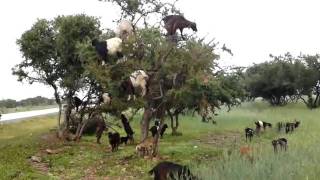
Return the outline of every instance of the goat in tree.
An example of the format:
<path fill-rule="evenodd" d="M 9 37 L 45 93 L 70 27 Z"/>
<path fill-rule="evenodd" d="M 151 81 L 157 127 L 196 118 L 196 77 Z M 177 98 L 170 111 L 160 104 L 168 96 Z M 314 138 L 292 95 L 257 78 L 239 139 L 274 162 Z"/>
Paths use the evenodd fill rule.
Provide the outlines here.
<path fill-rule="evenodd" d="M 183 29 L 186 28 L 190 28 L 194 31 L 195 31 L 196 33 L 197 29 L 196 23 L 190 21 L 184 18 L 183 16 L 179 15 L 168 15 L 162 19 L 164 22 L 164 26 L 167 31 L 167 35 L 170 36 L 176 35 L 175 34 L 177 29 L 179 29 L 181 34 L 182 39 L 185 40 L 184 36 L 183 35 Z"/>

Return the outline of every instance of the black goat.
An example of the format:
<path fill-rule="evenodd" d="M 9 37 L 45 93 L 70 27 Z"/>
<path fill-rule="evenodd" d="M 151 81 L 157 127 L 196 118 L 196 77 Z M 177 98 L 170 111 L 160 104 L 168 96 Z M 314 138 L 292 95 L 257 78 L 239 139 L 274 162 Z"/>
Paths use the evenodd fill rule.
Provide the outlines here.
<path fill-rule="evenodd" d="M 105 63 L 106 63 L 108 59 L 107 42 L 105 41 L 100 41 L 96 39 L 95 39 L 93 40 L 92 41 L 92 46 L 94 46 L 96 51 L 100 57 L 101 57 L 104 62 Z"/>
<path fill-rule="evenodd" d="M 131 142 L 134 142 L 133 136 L 134 132 L 131 127 L 128 120 L 124 114 L 121 114 L 121 119 L 123 126 L 128 138 Z"/>
<path fill-rule="evenodd" d="M 186 166 L 166 161 L 158 163 L 154 168 L 152 168 L 149 172 L 150 175 L 154 174 L 154 180 L 166 180 L 170 179 L 175 180 L 173 179 L 181 180 L 193 180 L 197 179 L 190 171 L 190 169 Z"/>
<path fill-rule="evenodd" d="M 300 121 L 296 121 L 292 122 L 289 122 L 285 124 L 285 131 L 286 133 L 293 132 L 295 128 L 298 128 L 300 124 Z"/>
<path fill-rule="evenodd" d="M 168 127 L 168 125 L 166 124 L 164 124 L 161 129 L 160 131 L 160 135 L 162 139 L 163 137 L 163 135 L 166 130 Z"/>
<path fill-rule="evenodd" d="M 73 97 L 72 98 L 72 104 L 76 109 L 77 112 L 80 105 L 81 106 L 83 102 L 81 99 L 76 96 L 75 96 Z"/>
<path fill-rule="evenodd" d="M 118 147 L 120 143 L 120 134 L 117 132 L 114 133 L 110 132 L 108 133 L 109 141 L 109 142 L 111 146 L 111 151 L 113 152 L 119 149 L 118 148 Z"/>
<path fill-rule="evenodd" d="M 254 130 L 250 128 L 245 128 L 245 132 L 246 142 L 247 142 L 248 137 L 250 142 L 251 142 L 251 140 L 254 134 Z"/>
<path fill-rule="evenodd" d="M 151 131 L 152 135 L 153 138 L 157 133 L 160 127 L 155 125 L 153 126 L 148 130 Z M 168 126 L 169 125 L 165 124 L 161 127 L 160 131 L 160 135 L 162 139 L 163 137 L 163 135 L 166 130 L 168 127 Z"/>
<path fill-rule="evenodd" d="M 287 139 L 283 138 L 278 138 L 280 139 L 273 140 L 272 143 L 274 150 L 274 152 L 277 152 L 278 146 L 279 145 L 281 150 L 285 149 L 284 150 L 286 151 L 288 146 L 287 145 Z"/>
<path fill-rule="evenodd" d="M 129 77 L 128 79 L 121 82 L 119 90 L 121 94 L 121 95 L 125 96 L 123 95 L 129 95 L 128 100 L 129 98 L 130 97 L 135 95 L 135 89 Z"/>
<path fill-rule="evenodd" d="M 157 126 L 153 126 L 148 130 L 152 133 L 152 137 L 154 137 L 156 134 L 158 130 L 158 127 Z"/>
<path fill-rule="evenodd" d="M 155 126 L 159 126 L 158 127 L 160 126 L 160 121 L 159 120 L 155 120 Z"/>
<path fill-rule="evenodd" d="M 183 36 L 183 29 L 186 28 L 190 28 L 194 31 L 197 31 L 196 23 L 190 21 L 184 18 L 183 16 L 179 15 L 168 15 L 162 19 L 164 22 L 164 26 L 167 31 L 167 35 L 170 36 L 175 35 L 177 29 L 179 29 L 181 34 L 182 39 L 186 39 Z"/>
<path fill-rule="evenodd" d="M 120 144 L 126 143 L 125 144 L 126 146 L 129 138 L 128 136 L 125 137 L 121 137 L 120 140 Z"/>

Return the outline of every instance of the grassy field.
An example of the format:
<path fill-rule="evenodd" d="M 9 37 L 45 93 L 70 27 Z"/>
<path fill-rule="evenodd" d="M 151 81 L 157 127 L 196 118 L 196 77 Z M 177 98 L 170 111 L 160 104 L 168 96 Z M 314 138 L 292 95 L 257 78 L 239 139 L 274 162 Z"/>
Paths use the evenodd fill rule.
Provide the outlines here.
<path fill-rule="evenodd" d="M 293 104 L 283 107 L 271 107 L 262 102 L 256 103 L 247 103 L 229 112 L 221 110 L 216 118 L 217 125 L 202 123 L 199 117 L 184 116 L 180 118 L 180 131 L 184 135 L 172 137 L 169 128 L 165 136 L 160 142 L 160 157 L 152 159 L 144 159 L 139 157 L 134 153 L 135 145 L 121 146 L 118 152 L 111 153 L 106 135 L 102 139 L 102 145 L 95 144 L 95 136 L 85 136 L 79 143 L 58 141 L 54 137 L 54 133 L 49 133 L 49 129 L 55 126 L 56 121 L 54 117 L 41 118 L 14 124 L 0 126 L 0 178 L 7 179 L 49 179 L 102 179 L 106 178 L 113 179 L 151 179 L 147 172 L 161 160 L 166 160 L 189 165 L 193 172 L 204 179 L 304 179 L 317 179 L 320 174 L 320 146 L 319 132 L 320 124 L 318 118 L 320 114 L 319 110 L 309 110 L 302 104 Z M 293 134 L 278 133 L 275 128 L 263 132 L 260 137 L 254 136 L 252 143 L 245 143 L 244 132 L 244 127 L 254 127 L 254 121 L 259 120 L 270 122 L 274 124 L 279 121 L 291 121 L 295 118 L 302 121 L 301 125 Z M 279 137 L 284 137 L 288 139 L 289 148 L 287 152 L 274 153 L 271 144 L 271 140 Z M 134 137 L 139 138 L 139 126 L 140 116 L 132 122 L 136 133 Z M 41 157 L 41 163 L 36 164 L 28 162 L 28 157 L 34 155 Z M 243 147 L 249 147 L 251 151 L 247 154 L 241 155 L 238 151 Z M 46 149 L 53 150 L 53 154 L 46 153 Z M 123 131 L 119 131 L 124 135 Z"/>

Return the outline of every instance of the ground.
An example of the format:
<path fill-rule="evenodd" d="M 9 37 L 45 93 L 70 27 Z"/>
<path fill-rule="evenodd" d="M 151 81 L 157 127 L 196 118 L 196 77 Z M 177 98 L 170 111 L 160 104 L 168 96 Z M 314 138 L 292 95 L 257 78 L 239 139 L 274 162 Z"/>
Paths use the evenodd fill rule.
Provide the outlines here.
<path fill-rule="evenodd" d="M 262 101 L 261 102 L 247 103 L 228 112 L 221 110 L 216 118 L 217 124 L 203 123 L 199 117 L 190 115 L 182 116 L 179 130 L 183 136 L 171 136 L 169 127 L 163 139 L 160 140 L 160 156 L 152 159 L 139 158 L 134 151 L 136 145 L 121 146 L 118 152 L 110 152 L 107 135 L 102 136 L 102 145 L 95 144 L 95 136 L 86 136 L 79 142 L 62 142 L 56 139 L 54 128 L 57 119 L 53 116 L 39 118 L 14 124 L 0 125 L 0 179 L 33 179 L 121 179 L 152 179 L 148 172 L 153 166 L 162 160 L 166 160 L 188 165 L 193 172 L 204 179 L 316 179 L 320 174 L 320 150 L 319 146 L 320 142 L 320 123 L 318 119 L 320 111 L 307 109 L 303 104 L 290 104 L 284 107 L 271 107 Z M 273 123 L 274 127 L 263 132 L 259 137 L 255 136 L 251 143 L 245 142 L 244 133 L 244 127 L 254 127 L 255 120 L 261 120 Z M 277 133 L 275 123 L 281 121 L 293 121 L 294 118 L 301 121 L 301 127 L 291 134 Z M 271 144 L 271 140 L 280 137 L 286 137 L 289 142 L 289 148 L 287 152 L 274 153 Z M 136 117 L 133 122 L 136 142 L 139 138 L 139 122 L 141 117 Z M 32 156 L 40 158 L 38 162 L 30 162 Z M 119 129 L 123 136 L 123 131 Z"/>

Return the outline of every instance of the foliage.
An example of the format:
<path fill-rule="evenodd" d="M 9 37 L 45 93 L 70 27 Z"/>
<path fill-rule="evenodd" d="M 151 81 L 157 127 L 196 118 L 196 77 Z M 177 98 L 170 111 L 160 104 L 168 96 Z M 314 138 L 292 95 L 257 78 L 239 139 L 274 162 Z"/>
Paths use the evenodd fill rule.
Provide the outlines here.
<path fill-rule="evenodd" d="M 48 85 L 53 88 L 56 102 L 59 106 L 61 113 L 61 100 L 63 96 L 66 96 L 67 102 L 70 108 L 71 101 L 71 97 L 78 91 L 87 87 L 88 86 L 82 75 L 84 71 L 83 67 L 79 58 L 78 44 L 89 40 L 101 33 L 99 29 L 99 22 L 97 18 L 92 17 L 81 14 L 80 15 L 68 16 L 59 16 L 51 21 L 43 19 L 39 19 L 31 28 L 22 34 L 21 38 L 17 40 L 17 44 L 18 44 L 25 60 L 13 68 L 13 74 L 18 76 L 19 82 L 24 80 L 30 83 L 36 82 Z M 59 117 L 59 126 L 60 124 L 60 115 Z"/>
<path fill-rule="evenodd" d="M 313 72 L 306 66 L 302 58 L 293 57 L 291 54 L 288 53 L 283 56 L 270 56 L 274 59 L 272 61 L 266 62 L 259 64 L 255 64 L 247 69 L 245 73 L 245 82 L 246 88 L 250 96 L 255 97 L 261 97 L 268 101 L 273 105 L 285 105 L 290 100 L 296 100 L 300 98 L 304 95 L 309 95 L 313 88 L 316 83 L 316 79 Z"/>
<path fill-rule="evenodd" d="M 19 101 L 13 100 L 12 99 L 0 100 L 0 107 L 3 108 L 14 108 L 18 106 L 23 106 L 21 107 L 30 106 L 48 105 L 53 105 L 55 100 L 46 98 L 45 97 L 37 96 L 38 97 L 24 99 Z"/>

